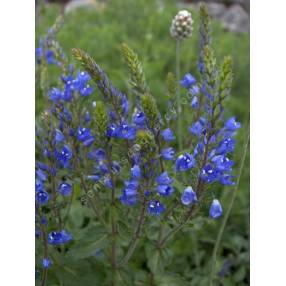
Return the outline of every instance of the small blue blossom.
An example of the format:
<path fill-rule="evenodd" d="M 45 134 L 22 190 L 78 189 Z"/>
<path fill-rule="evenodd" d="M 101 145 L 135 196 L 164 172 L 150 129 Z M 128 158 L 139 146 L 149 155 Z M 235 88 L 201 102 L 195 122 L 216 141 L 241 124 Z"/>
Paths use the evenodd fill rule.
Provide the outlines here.
<path fill-rule="evenodd" d="M 227 158 L 226 156 L 222 155 L 216 155 L 218 156 L 214 156 L 211 160 L 215 165 L 217 170 L 222 171 L 231 171 L 231 167 L 233 166 L 234 162 Z"/>
<path fill-rule="evenodd" d="M 164 196 L 169 196 L 173 194 L 174 190 L 175 189 L 171 186 L 167 185 L 158 185 L 157 187 L 157 191 L 159 195 Z"/>
<path fill-rule="evenodd" d="M 148 212 L 151 216 L 152 215 L 160 216 L 161 213 L 165 211 L 165 209 L 164 205 L 160 203 L 160 202 L 156 200 L 153 200 L 149 202 L 148 207 Z"/>
<path fill-rule="evenodd" d="M 199 141 L 194 150 L 194 156 L 196 156 L 203 153 L 204 149 L 204 145 L 205 147 L 204 143 L 200 142 Z"/>
<path fill-rule="evenodd" d="M 141 177 L 141 173 L 140 166 L 136 164 L 131 168 L 131 175 L 133 179 L 140 179 Z"/>
<path fill-rule="evenodd" d="M 43 258 L 42 263 L 43 268 L 45 268 L 46 269 L 50 267 L 51 263 L 51 261 L 47 258 Z"/>
<path fill-rule="evenodd" d="M 180 83 L 184 88 L 189 89 L 196 83 L 196 79 L 189 73 L 187 74 L 186 74 L 182 80 L 181 79 Z"/>
<path fill-rule="evenodd" d="M 194 157 L 188 153 L 183 153 L 185 154 L 180 155 L 177 159 L 175 166 L 175 170 L 178 172 L 182 171 L 186 171 L 190 169 L 194 166 L 196 162 Z"/>
<path fill-rule="evenodd" d="M 120 196 L 120 200 L 123 205 L 130 206 L 134 206 L 137 202 L 137 196 L 135 195 L 126 195 L 125 191 L 123 194 L 123 195 Z"/>
<path fill-rule="evenodd" d="M 190 186 L 186 188 L 183 193 L 181 197 L 181 202 L 185 205 L 189 205 L 198 201 L 196 193 L 193 191 L 192 186 L 191 188 Z"/>
<path fill-rule="evenodd" d="M 103 180 L 104 185 L 108 188 L 111 189 L 113 188 L 113 186 L 111 178 L 109 176 L 105 176 Z"/>
<path fill-rule="evenodd" d="M 231 180 L 235 177 L 228 174 L 222 174 L 219 178 L 219 182 L 223 185 L 231 185 L 229 186 L 236 185 L 234 184 L 236 183 Z"/>
<path fill-rule="evenodd" d="M 124 95 L 122 95 L 121 100 L 121 106 L 124 117 L 125 116 L 128 114 L 129 108 L 129 102 L 126 96 Z"/>
<path fill-rule="evenodd" d="M 129 140 L 134 140 L 136 136 L 136 128 L 132 126 L 125 122 L 122 122 L 119 128 L 119 137 L 122 138 Z"/>
<path fill-rule="evenodd" d="M 208 183 L 211 183 L 217 180 L 219 176 L 219 172 L 214 168 L 213 168 L 211 164 L 207 164 L 202 168 L 201 175 L 202 180 Z"/>
<path fill-rule="evenodd" d="M 42 181 L 37 179 L 35 181 L 35 191 L 37 192 L 45 190 L 44 189 L 44 185 Z"/>
<path fill-rule="evenodd" d="M 45 56 L 46 56 L 46 60 L 48 64 L 52 64 L 56 63 L 55 55 L 53 51 L 51 50 L 47 50 Z"/>
<path fill-rule="evenodd" d="M 52 245 L 57 245 L 64 244 L 68 242 L 72 239 L 71 235 L 65 230 L 63 230 L 59 232 L 53 231 L 48 234 L 48 243 Z"/>
<path fill-rule="evenodd" d="M 56 150 L 55 155 L 58 162 L 60 163 L 65 167 L 67 167 L 72 157 L 72 152 L 68 145 L 64 145 L 60 152 Z"/>
<path fill-rule="evenodd" d="M 146 120 L 145 114 L 141 111 L 136 111 L 138 112 L 134 113 L 132 119 L 134 124 L 135 124 L 139 126 L 143 126 L 145 122 L 145 118 Z"/>
<path fill-rule="evenodd" d="M 61 142 L 65 140 L 65 137 L 62 132 L 58 129 L 56 129 L 55 132 L 55 141 L 57 142 Z"/>
<path fill-rule="evenodd" d="M 59 186 L 58 191 L 61 195 L 66 196 L 72 195 L 71 194 L 72 190 L 72 186 L 69 184 L 65 182 L 62 182 Z"/>
<path fill-rule="evenodd" d="M 230 118 L 225 122 L 224 127 L 229 131 L 235 131 L 241 127 L 241 125 L 238 121 L 237 123 L 235 117 L 232 117 Z"/>
<path fill-rule="evenodd" d="M 189 90 L 189 92 L 190 92 L 192 96 L 197 96 L 199 94 L 200 90 L 198 86 L 197 85 L 193 85 Z"/>
<path fill-rule="evenodd" d="M 36 200 L 36 201 L 39 205 L 43 205 L 47 204 L 47 203 L 49 200 L 49 195 L 46 191 L 40 190 L 42 191 L 37 192 L 35 196 Z"/>
<path fill-rule="evenodd" d="M 175 156 L 175 152 L 174 148 L 170 147 L 168 148 L 166 148 L 161 151 L 161 156 L 164 158 L 162 159 L 169 160 L 173 160 Z"/>
<path fill-rule="evenodd" d="M 110 124 L 107 128 L 107 132 L 106 132 L 108 137 L 118 138 L 120 134 L 120 128 L 114 123 Z"/>
<path fill-rule="evenodd" d="M 94 139 L 94 135 L 93 137 L 92 135 L 89 128 L 87 128 L 79 126 L 77 130 L 77 139 L 82 142 L 84 143 L 89 142 L 90 142 L 90 139 L 93 143 Z"/>
<path fill-rule="evenodd" d="M 219 201 L 220 200 L 214 199 L 212 202 L 209 212 L 210 217 L 215 219 L 220 217 L 221 216 L 223 212 L 222 207 Z"/>
<path fill-rule="evenodd" d="M 170 176 L 169 178 L 168 172 L 166 171 L 164 172 L 159 176 L 156 179 L 157 183 L 160 185 L 168 185 L 172 184 L 173 180 Z"/>
<path fill-rule="evenodd" d="M 63 94 L 61 90 L 58 88 L 52 88 L 48 93 L 49 98 L 54 102 L 57 102 L 62 99 Z"/>
<path fill-rule="evenodd" d="M 96 149 L 94 149 L 90 151 L 87 155 L 87 156 L 90 160 L 94 160 L 101 161 L 105 159 L 106 158 L 106 154 L 104 150 L 100 148 Z"/>
<path fill-rule="evenodd" d="M 41 169 L 37 169 L 36 173 L 36 177 L 40 180 L 42 181 L 46 181 L 47 179 L 47 174 Z"/>
<path fill-rule="evenodd" d="M 221 142 L 220 140 L 219 145 L 216 149 L 216 154 L 224 154 L 229 153 L 234 151 L 235 140 L 229 137 L 225 137 Z"/>
<path fill-rule="evenodd" d="M 104 174 L 109 173 L 109 168 L 107 164 L 103 161 L 100 161 L 98 165 L 98 168 L 100 171 L 101 172 Z"/>
<path fill-rule="evenodd" d="M 199 105 L 198 97 L 196 96 L 195 95 L 192 99 L 191 103 L 191 107 L 194 109 L 198 109 Z"/>
<path fill-rule="evenodd" d="M 163 138 L 166 142 L 174 141 L 175 139 L 175 137 L 171 129 L 169 128 L 166 129 L 161 132 L 161 134 Z"/>
<path fill-rule="evenodd" d="M 189 129 L 189 132 L 197 136 L 200 136 L 204 130 L 204 127 L 200 121 L 198 121 L 194 123 L 193 124 Z"/>

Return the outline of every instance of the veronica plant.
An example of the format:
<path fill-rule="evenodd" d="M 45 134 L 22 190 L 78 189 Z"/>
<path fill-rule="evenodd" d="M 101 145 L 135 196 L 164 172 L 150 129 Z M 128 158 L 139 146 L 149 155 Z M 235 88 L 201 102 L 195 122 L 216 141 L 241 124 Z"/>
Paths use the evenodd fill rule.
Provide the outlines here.
<path fill-rule="evenodd" d="M 152 250 L 151 255 L 157 258 L 162 256 L 167 242 L 196 216 L 204 215 L 216 220 L 223 215 L 223 207 L 214 193 L 214 186 L 234 185 L 231 155 L 235 146 L 234 136 L 241 125 L 235 117 L 225 118 L 224 111 L 226 100 L 229 95 L 232 81 L 232 62 L 227 56 L 221 64 L 217 64 L 213 50 L 210 44 L 209 21 L 206 9 L 203 5 L 200 10 L 201 18 L 201 37 L 199 61 L 198 65 L 200 77 L 196 78 L 189 71 L 179 82 L 170 72 L 167 77 L 168 107 L 175 95 L 179 83 L 189 98 L 185 111 L 193 116 L 182 130 L 184 147 L 178 150 L 178 134 L 175 130 L 176 122 L 170 114 L 170 109 L 163 111 L 158 109 L 155 98 L 145 79 L 143 68 L 136 53 L 125 44 L 121 45 L 122 56 L 130 73 L 130 91 L 124 92 L 116 88 L 103 70 L 88 53 L 76 48 L 72 50 L 73 56 L 83 69 L 77 70 L 67 63 L 53 32 L 49 32 L 37 52 L 37 61 L 42 72 L 42 90 L 48 104 L 37 125 L 36 158 L 36 213 L 37 267 L 42 269 L 40 280 L 41 285 L 46 285 L 49 269 L 53 267 L 65 268 L 65 263 L 62 257 L 74 257 L 74 247 L 85 253 L 81 253 L 80 258 L 95 254 L 102 253 L 103 257 L 102 261 L 106 273 L 100 285 L 129 285 L 126 281 L 121 283 L 121 273 L 129 267 L 129 263 L 141 243 L 149 244 Z M 58 85 L 48 87 L 46 74 L 48 70 L 48 65 L 55 63 L 60 67 L 60 79 Z M 77 230 L 72 220 L 74 210 L 80 203 L 86 219 Z M 73 237 L 82 237 L 87 228 L 92 247 L 80 249 L 80 239 L 76 243 Z M 210 193 L 213 198 L 208 207 L 210 212 L 198 213 Z M 153 276 L 157 270 L 158 258 L 147 264 Z"/>

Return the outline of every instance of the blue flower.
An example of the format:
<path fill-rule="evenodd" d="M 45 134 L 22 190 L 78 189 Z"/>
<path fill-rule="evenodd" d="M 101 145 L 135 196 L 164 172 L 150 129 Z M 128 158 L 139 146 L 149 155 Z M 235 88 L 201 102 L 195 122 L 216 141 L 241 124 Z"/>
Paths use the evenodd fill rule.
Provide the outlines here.
<path fill-rule="evenodd" d="M 99 170 L 104 174 L 108 173 L 109 172 L 109 168 L 108 168 L 107 164 L 102 161 L 100 161 L 98 165 Z"/>
<path fill-rule="evenodd" d="M 164 196 L 168 196 L 172 195 L 173 191 L 174 193 L 174 188 L 172 186 L 166 185 L 158 185 L 157 187 L 157 191 L 159 195 Z"/>
<path fill-rule="evenodd" d="M 232 117 L 230 118 L 225 122 L 224 127 L 229 131 L 235 131 L 241 127 L 241 124 L 238 122 L 236 122 L 235 117 Z"/>
<path fill-rule="evenodd" d="M 157 183 L 160 185 L 168 185 L 172 184 L 173 180 L 170 176 L 169 178 L 168 172 L 166 171 L 164 172 L 159 176 L 156 179 Z"/>
<path fill-rule="evenodd" d="M 51 263 L 51 261 L 47 258 L 43 258 L 42 263 L 43 267 L 46 269 L 50 267 Z"/>
<path fill-rule="evenodd" d="M 128 195 L 124 192 L 120 197 L 121 198 L 119 198 L 122 204 L 128 206 L 132 206 L 136 204 L 137 202 L 137 196 L 135 195 Z"/>
<path fill-rule="evenodd" d="M 77 130 L 77 139 L 82 142 L 83 142 L 90 139 L 92 136 L 90 132 L 90 129 L 88 128 L 83 127 L 79 126 Z"/>
<path fill-rule="evenodd" d="M 140 179 L 141 177 L 141 173 L 140 166 L 135 164 L 131 169 L 131 175 L 133 179 Z"/>
<path fill-rule="evenodd" d="M 136 128 L 132 127 L 134 126 L 129 125 L 125 122 L 122 122 L 119 128 L 119 137 L 122 138 L 129 140 L 134 140 L 136 136 Z"/>
<path fill-rule="evenodd" d="M 65 167 L 67 167 L 72 157 L 72 152 L 68 145 L 64 145 L 60 152 L 59 152 L 56 150 L 55 154 L 57 161 L 63 165 Z"/>
<path fill-rule="evenodd" d="M 71 194 L 72 190 L 72 186 L 69 184 L 65 182 L 62 182 L 59 186 L 58 191 L 61 195 L 65 196 L 69 196 Z"/>
<path fill-rule="evenodd" d="M 186 74 L 182 80 L 181 79 L 180 83 L 184 88 L 189 89 L 196 83 L 196 79 L 189 73 L 187 74 Z"/>
<path fill-rule="evenodd" d="M 72 239 L 72 236 L 65 230 L 63 230 L 59 232 L 53 231 L 48 234 L 48 243 L 52 245 L 57 245 L 64 244 L 68 242 Z"/>
<path fill-rule="evenodd" d="M 213 168 L 211 164 L 207 164 L 202 168 L 201 175 L 202 180 L 208 183 L 211 183 L 217 180 L 219 176 L 219 175 L 218 171 L 214 168 Z"/>
<path fill-rule="evenodd" d="M 199 94 L 200 90 L 198 86 L 196 85 L 194 85 L 189 89 L 189 93 L 190 92 L 192 96 L 195 96 Z"/>
<path fill-rule="evenodd" d="M 110 137 L 118 138 L 120 134 L 120 128 L 114 123 L 113 123 L 109 125 L 107 129 L 107 136 Z"/>
<path fill-rule="evenodd" d="M 44 189 L 44 185 L 42 181 L 40 180 L 35 180 L 35 191 L 37 192 L 45 190 Z"/>
<path fill-rule="evenodd" d="M 109 176 L 105 176 L 103 182 L 106 187 L 110 189 L 114 188 L 113 187 L 112 181 L 110 177 Z"/>
<path fill-rule="evenodd" d="M 161 134 L 163 138 L 166 142 L 174 141 L 175 139 L 175 137 L 171 129 L 169 128 L 166 129 L 161 132 Z"/>
<path fill-rule="evenodd" d="M 190 133 L 191 133 L 197 136 L 200 136 L 204 130 L 204 127 L 200 121 L 198 121 L 194 123 L 189 129 Z"/>
<path fill-rule="evenodd" d="M 191 188 L 190 186 L 186 188 L 183 193 L 181 197 L 181 202 L 185 205 L 189 205 L 198 201 L 196 193 L 193 191 L 192 186 Z"/>
<path fill-rule="evenodd" d="M 47 203 L 49 200 L 49 194 L 45 191 L 42 190 L 36 193 L 36 201 L 39 205 L 43 205 L 47 204 Z"/>
<path fill-rule="evenodd" d="M 63 94 L 62 91 L 58 88 L 52 88 L 48 93 L 49 98 L 54 102 L 58 102 L 61 98 L 62 99 Z"/>
<path fill-rule="evenodd" d="M 225 156 L 223 155 L 216 155 L 218 156 L 214 156 L 211 160 L 215 165 L 217 170 L 222 171 L 231 171 L 231 167 L 232 167 L 234 163 Z"/>
<path fill-rule="evenodd" d="M 196 96 L 195 96 L 192 98 L 191 105 L 193 109 L 198 109 L 199 105 L 198 97 Z"/>
<path fill-rule="evenodd" d="M 204 143 L 200 142 L 196 145 L 196 146 L 194 150 L 194 156 L 197 156 L 198 154 L 202 154 L 204 150 L 204 145 L 205 147 Z"/>
<path fill-rule="evenodd" d="M 224 154 L 229 153 L 234 151 L 235 140 L 229 137 L 225 137 L 221 142 L 220 140 L 219 145 L 216 149 L 216 154 Z"/>
<path fill-rule="evenodd" d="M 78 71 L 77 77 L 72 83 L 74 88 L 77 89 L 82 96 L 86 96 L 90 95 L 93 91 L 93 88 L 88 85 L 87 82 L 91 79 L 88 73 L 87 73 L 83 71 Z"/>
<path fill-rule="evenodd" d="M 37 178 L 42 181 L 46 181 L 47 179 L 47 174 L 41 169 L 37 169 L 36 174 Z"/>
<path fill-rule="evenodd" d="M 132 119 L 134 124 L 135 124 L 139 126 L 143 126 L 145 122 L 145 118 L 146 120 L 145 114 L 141 111 L 136 111 L 138 112 L 134 113 Z"/>
<path fill-rule="evenodd" d="M 86 123 L 90 122 L 91 118 L 90 114 L 87 110 L 84 116 L 84 120 Z"/>
<path fill-rule="evenodd" d="M 219 177 L 219 182 L 223 185 L 229 185 L 231 186 L 236 184 L 231 180 L 234 178 L 234 177 L 228 174 L 224 174 Z"/>
<path fill-rule="evenodd" d="M 65 138 L 62 132 L 58 129 L 56 129 L 55 132 L 55 141 L 57 142 L 61 142 L 65 140 Z"/>
<path fill-rule="evenodd" d="M 128 114 L 129 108 L 129 102 L 126 96 L 124 95 L 122 95 L 121 98 L 121 106 L 124 117 L 125 116 Z"/>
<path fill-rule="evenodd" d="M 168 148 L 166 148 L 161 151 L 161 156 L 164 158 L 162 159 L 169 160 L 173 160 L 175 155 L 175 151 L 174 148 L 170 147 Z"/>
<path fill-rule="evenodd" d="M 188 153 L 183 153 L 185 154 L 180 155 L 177 159 L 175 166 L 176 171 L 186 171 L 190 169 L 194 166 L 196 162 L 193 156 Z"/>
<path fill-rule="evenodd" d="M 82 96 L 84 96 L 84 97 L 89 95 L 93 92 L 93 88 L 91 87 L 87 84 L 86 86 L 80 88 L 79 91 Z"/>
<path fill-rule="evenodd" d="M 89 159 L 94 160 L 101 161 L 105 159 L 106 158 L 106 154 L 104 150 L 100 148 L 96 149 L 94 149 L 87 154 L 89 155 L 87 155 Z"/>
<path fill-rule="evenodd" d="M 210 217 L 215 219 L 220 217 L 221 216 L 223 212 L 222 207 L 220 203 L 217 199 L 214 199 L 212 202 L 209 212 Z"/>
<path fill-rule="evenodd" d="M 52 64 L 56 63 L 55 56 L 54 52 L 51 50 L 47 50 L 45 56 L 46 56 L 46 60 L 48 64 Z"/>
<path fill-rule="evenodd" d="M 156 200 L 153 200 L 149 202 L 148 207 L 148 212 L 151 216 L 152 215 L 160 216 L 161 213 L 165 211 L 165 207 L 160 202 Z"/>

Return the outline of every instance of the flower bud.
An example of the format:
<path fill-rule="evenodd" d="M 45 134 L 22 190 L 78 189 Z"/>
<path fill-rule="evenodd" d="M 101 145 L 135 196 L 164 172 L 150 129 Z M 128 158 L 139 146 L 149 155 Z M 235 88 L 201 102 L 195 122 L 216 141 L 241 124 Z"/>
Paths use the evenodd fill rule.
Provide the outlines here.
<path fill-rule="evenodd" d="M 191 14 L 191 13 L 186 10 L 182 10 L 178 12 L 178 13 L 174 18 L 172 21 L 172 23 L 170 29 L 171 36 L 179 40 L 181 40 L 183 39 L 191 36 L 193 28 L 193 20 Z"/>

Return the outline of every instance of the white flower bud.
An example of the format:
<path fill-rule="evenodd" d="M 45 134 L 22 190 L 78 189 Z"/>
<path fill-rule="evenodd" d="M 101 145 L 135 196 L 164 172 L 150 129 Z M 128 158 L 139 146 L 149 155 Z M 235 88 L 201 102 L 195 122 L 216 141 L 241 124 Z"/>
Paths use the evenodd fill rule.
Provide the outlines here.
<path fill-rule="evenodd" d="M 193 20 L 191 14 L 191 13 L 186 10 L 182 10 L 178 12 L 178 13 L 174 18 L 172 21 L 172 23 L 170 29 L 171 36 L 179 40 L 181 40 L 183 39 L 191 36 L 193 28 Z"/>

